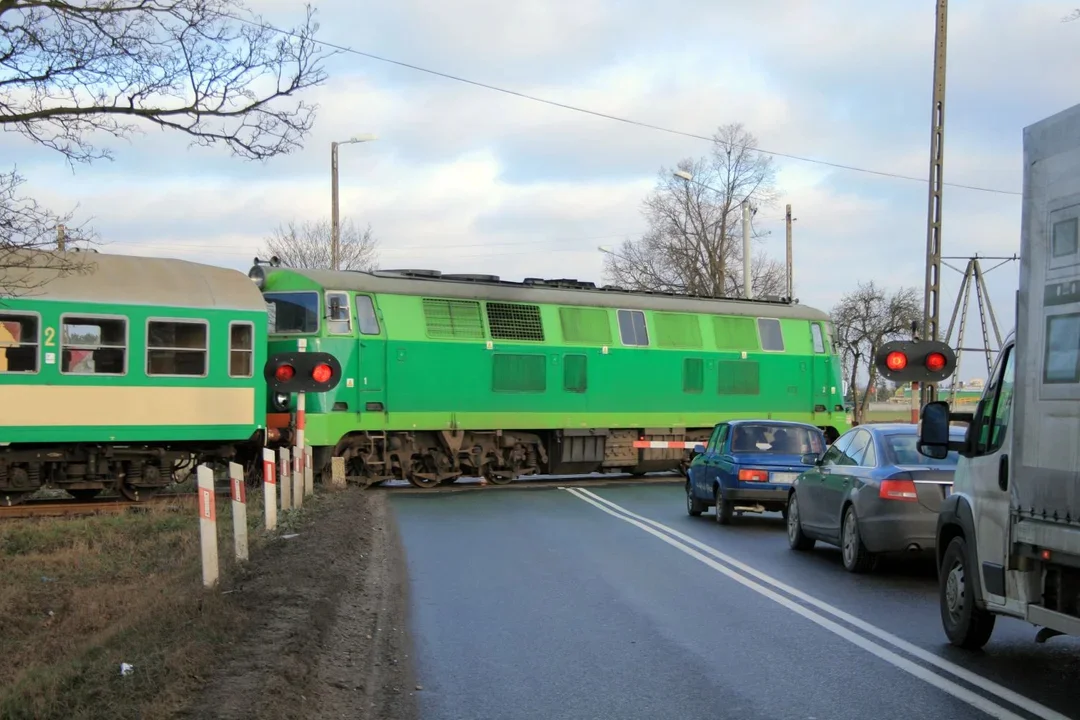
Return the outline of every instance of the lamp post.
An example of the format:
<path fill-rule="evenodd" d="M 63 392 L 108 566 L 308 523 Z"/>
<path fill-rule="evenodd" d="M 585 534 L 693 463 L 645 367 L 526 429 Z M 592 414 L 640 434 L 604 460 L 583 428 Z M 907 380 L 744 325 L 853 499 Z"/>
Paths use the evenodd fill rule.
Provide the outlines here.
<path fill-rule="evenodd" d="M 332 200 L 332 219 L 331 258 L 332 270 L 338 270 L 340 261 L 339 232 L 338 156 L 339 145 L 360 143 L 377 140 L 377 136 L 369 134 L 355 136 L 345 141 L 331 143 Z"/>
<path fill-rule="evenodd" d="M 751 207 L 748 201 L 744 200 L 741 204 L 744 265 L 744 296 L 747 300 L 752 298 L 752 290 L 751 286 L 752 278 L 750 232 Z M 673 171 L 674 176 L 687 182 L 692 182 L 715 192 L 719 191 L 694 179 L 690 173 L 682 170 Z M 725 279 L 721 278 L 722 284 Z"/>

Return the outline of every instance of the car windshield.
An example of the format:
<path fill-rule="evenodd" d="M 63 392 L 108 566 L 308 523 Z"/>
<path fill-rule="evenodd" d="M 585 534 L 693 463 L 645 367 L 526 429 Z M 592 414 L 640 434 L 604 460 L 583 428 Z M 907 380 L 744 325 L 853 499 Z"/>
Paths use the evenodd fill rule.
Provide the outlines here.
<path fill-rule="evenodd" d="M 733 453 L 764 453 L 798 455 L 823 452 L 825 447 L 823 434 L 804 427 L 783 425 L 768 423 L 753 423 L 734 426 L 731 447 Z"/>
<path fill-rule="evenodd" d="M 886 436 L 886 443 L 894 464 L 903 465 L 923 465 L 927 466 L 946 465 L 957 465 L 960 455 L 955 451 L 950 451 L 944 459 L 930 458 L 919 452 L 917 446 L 918 436 L 913 434 L 895 434 Z M 951 436 L 951 440 L 958 441 L 964 439 L 959 436 Z"/>

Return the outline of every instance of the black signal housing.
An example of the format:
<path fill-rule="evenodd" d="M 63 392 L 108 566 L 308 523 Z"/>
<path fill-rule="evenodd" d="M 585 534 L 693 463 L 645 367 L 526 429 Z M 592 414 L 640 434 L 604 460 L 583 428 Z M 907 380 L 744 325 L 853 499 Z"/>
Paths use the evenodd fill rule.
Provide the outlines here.
<path fill-rule="evenodd" d="M 271 391 L 277 393 L 320 393 L 332 390 L 339 384 L 342 374 L 340 363 L 332 354 L 320 352 L 288 352 L 271 355 L 264 368 L 264 376 Z M 314 376 L 325 376 L 325 368 L 316 372 L 321 366 L 330 367 L 330 376 L 325 382 L 319 382 Z M 294 370 L 289 378 L 287 372 L 278 373 L 279 368 L 290 367 Z"/>
<path fill-rule="evenodd" d="M 878 373 L 886 379 L 903 384 L 908 382 L 937 383 L 947 379 L 953 374 L 956 368 L 956 354 L 948 344 L 940 341 L 918 340 L 902 340 L 885 343 L 877 351 L 874 360 Z M 901 354 L 906 362 L 899 362 Z"/>

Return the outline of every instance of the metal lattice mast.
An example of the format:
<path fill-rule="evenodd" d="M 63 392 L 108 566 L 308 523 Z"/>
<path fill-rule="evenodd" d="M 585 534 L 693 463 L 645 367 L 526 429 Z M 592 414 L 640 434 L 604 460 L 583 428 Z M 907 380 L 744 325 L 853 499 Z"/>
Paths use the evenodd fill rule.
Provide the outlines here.
<path fill-rule="evenodd" d="M 934 341 L 938 340 L 939 304 L 941 257 L 942 188 L 943 174 L 943 141 L 945 113 L 947 23 L 948 0 L 937 0 L 936 11 L 935 48 L 928 198 L 926 268 L 924 295 L 924 309 L 922 337 Z M 921 387 L 921 405 L 935 400 L 936 389 L 932 383 L 923 383 Z"/>

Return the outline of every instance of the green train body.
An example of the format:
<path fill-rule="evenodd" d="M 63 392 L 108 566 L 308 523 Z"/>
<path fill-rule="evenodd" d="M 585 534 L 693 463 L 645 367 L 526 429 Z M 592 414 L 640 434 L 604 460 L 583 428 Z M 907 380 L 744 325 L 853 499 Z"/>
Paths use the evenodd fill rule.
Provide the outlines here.
<path fill-rule="evenodd" d="M 265 436 L 267 313 L 261 294 L 244 273 L 180 260 L 70 252 L 7 257 L 8 268 L 0 270 L 0 288 L 23 288 L 16 296 L 0 298 L 0 502 L 11 504 L 49 483 L 80 497 L 91 497 L 106 488 L 116 488 L 135 500 L 167 485 L 193 456 L 203 460 L 237 459 L 238 447 L 261 447 Z"/>
<path fill-rule="evenodd" d="M 306 396 L 306 443 L 315 447 L 316 469 L 325 470 L 332 455 L 345 457 L 348 475 L 375 482 L 404 477 L 422 488 L 478 473 L 498 483 L 524 473 L 575 474 L 603 471 L 647 472 L 684 466 L 694 442 L 705 442 L 715 422 L 738 418 L 771 418 L 812 423 L 833 437 L 847 429 L 839 367 L 827 314 L 809 307 L 780 301 L 709 299 L 595 288 L 590 282 L 528 280 L 518 284 L 487 276 L 450 276 L 431 271 L 340 272 L 296 269 L 257 264 L 249 274 L 263 290 L 270 315 L 269 352 L 293 351 L 302 337 L 310 349 L 331 353 L 341 361 L 344 379 L 333 392 Z M 288 440 L 295 400 L 285 395 L 269 397 L 268 423 Z M 635 441 L 667 441 L 675 447 L 635 448 Z"/>

